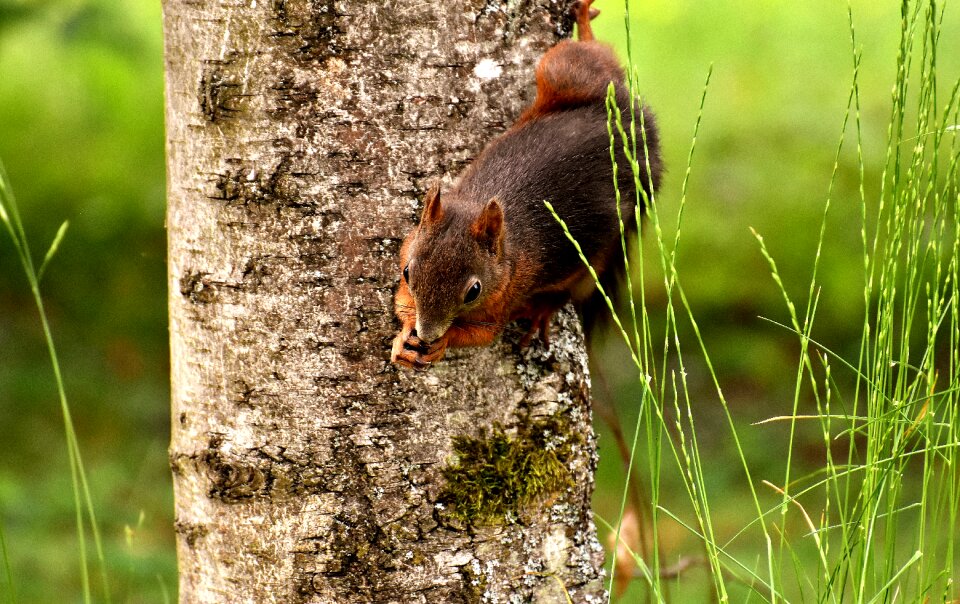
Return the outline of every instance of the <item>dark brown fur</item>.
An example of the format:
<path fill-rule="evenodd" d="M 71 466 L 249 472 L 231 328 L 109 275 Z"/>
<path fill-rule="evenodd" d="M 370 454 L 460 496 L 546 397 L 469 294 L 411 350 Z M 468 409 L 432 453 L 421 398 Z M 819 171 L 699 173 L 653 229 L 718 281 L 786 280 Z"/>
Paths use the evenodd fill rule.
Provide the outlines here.
<path fill-rule="evenodd" d="M 593 292 L 593 283 L 576 251 L 543 203 L 549 200 L 597 271 L 607 278 L 623 268 L 613 261 L 621 256 L 605 103 L 609 82 L 615 83 L 618 103 L 629 121 L 629 96 L 624 86 L 623 72 L 611 48 L 592 39 L 590 0 L 583 0 L 574 7 L 580 33 L 580 41 L 562 41 L 546 53 L 537 67 L 537 99 L 508 131 L 490 143 L 461 176 L 451 191 L 442 195 L 437 187 L 428 194 L 420 224 L 408 235 L 401 250 L 401 273 L 408 268 L 409 282 L 402 277 L 396 297 L 396 312 L 403 326 L 393 344 L 392 361 L 404 366 L 422 368 L 443 356 L 445 348 L 489 344 L 511 320 L 523 318 L 532 322 L 526 341 L 537 331 L 546 342 L 551 315 L 570 299 L 584 306 Z M 640 179 L 648 195 L 658 186 L 661 169 L 658 138 L 652 115 L 644 107 L 642 115 L 652 177 Z M 618 180 L 625 226 L 633 232 L 634 179 L 621 151 Z M 475 300 L 467 302 L 469 288 L 479 279 L 481 291 Z"/>

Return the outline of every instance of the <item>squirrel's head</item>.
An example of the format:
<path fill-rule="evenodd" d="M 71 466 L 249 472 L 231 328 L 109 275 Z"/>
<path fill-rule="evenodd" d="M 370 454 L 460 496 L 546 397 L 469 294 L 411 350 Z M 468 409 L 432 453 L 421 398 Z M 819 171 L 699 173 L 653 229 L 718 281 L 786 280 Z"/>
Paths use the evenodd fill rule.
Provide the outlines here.
<path fill-rule="evenodd" d="M 473 204 L 441 203 L 439 185 L 434 185 L 427 194 L 420 223 L 408 244 L 405 265 L 401 267 L 402 277 L 408 285 L 417 307 L 416 331 L 419 337 L 429 343 L 442 336 L 458 317 L 480 308 L 501 292 L 507 271 L 504 256 L 504 215 L 500 204 L 495 197 L 487 201 L 478 212 Z"/>

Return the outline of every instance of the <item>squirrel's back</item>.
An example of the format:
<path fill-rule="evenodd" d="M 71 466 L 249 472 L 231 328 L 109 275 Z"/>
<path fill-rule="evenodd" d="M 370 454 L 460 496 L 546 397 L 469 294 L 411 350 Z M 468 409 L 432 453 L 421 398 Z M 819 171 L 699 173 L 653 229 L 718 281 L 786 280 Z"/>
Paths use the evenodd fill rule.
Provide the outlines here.
<path fill-rule="evenodd" d="M 496 197 L 503 207 L 507 236 L 506 245 L 511 254 L 519 254 L 541 267 L 540 280 L 546 284 L 563 280 L 580 262 L 576 252 L 544 205 L 544 201 L 550 202 L 590 259 L 606 262 L 597 255 L 609 250 L 611 240 L 620 238 L 605 104 L 606 87 L 604 83 L 592 99 L 582 97 L 574 104 L 554 104 L 552 110 L 532 112 L 483 151 L 460 178 L 453 191 L 459 199 L 476 203 L 478 210 L 487 200 Z M 652 114 L 644 107 L 643 122 L 650 159 L 650 179 L 646 174 L 642 142 L 638 142 L 640 156 L 641 182 L 648 195 L 658 186 L 661 172 L 658 137 Z M 622 201 L 621 208 L 628 229 L 632 226 L 635 194 L 634 178 L 623 152 L 620 137 L 615 131 L 618 168 L 617 182 Z M 629 100 L 619 81 L 619 101 L 625 124 L 629 123 Z M 638 134 L 640 130 L 639 106 L 636 112 Z"/>

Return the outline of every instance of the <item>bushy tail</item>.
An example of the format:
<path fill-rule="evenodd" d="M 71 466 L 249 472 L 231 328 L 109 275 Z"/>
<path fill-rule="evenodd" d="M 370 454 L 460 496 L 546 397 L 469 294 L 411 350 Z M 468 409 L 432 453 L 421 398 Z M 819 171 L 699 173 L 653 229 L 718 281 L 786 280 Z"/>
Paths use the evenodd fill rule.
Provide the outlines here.
<path fill-rule="evenodd" d="M 595 39 L 592 31 L 591 20 L 595 18 L 600 14 L 599 10 L 590 8 L 594 0 L 576 0 L 571 7 L 571 11 L 578 27 L 578 40 L 583 41 L 589 41 Z"/>

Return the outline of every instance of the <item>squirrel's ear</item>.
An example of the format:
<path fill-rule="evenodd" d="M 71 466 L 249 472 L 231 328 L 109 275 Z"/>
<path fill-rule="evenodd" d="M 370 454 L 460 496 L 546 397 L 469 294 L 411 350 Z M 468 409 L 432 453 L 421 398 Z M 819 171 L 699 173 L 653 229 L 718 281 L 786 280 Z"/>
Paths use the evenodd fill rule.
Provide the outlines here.
<path fill-rule="evenodd" d="M 471 226 L 471 233 L 477 240 L 482 245 L 488 248 L 491 253 L 500 254 L 503 237 L 503 223 L 504 217 L 501 205 L 496 198 L 491 198 L 482 210 L 480 215 Z"/>
<path fill-rule="evenodd" d="M 437 181 L 427 192 L 424 202 L 424 207 L 420 222 L 422 224 L 439 222 L 443 217 L 444 213 L 440 198 L 440 185 Z"/>

